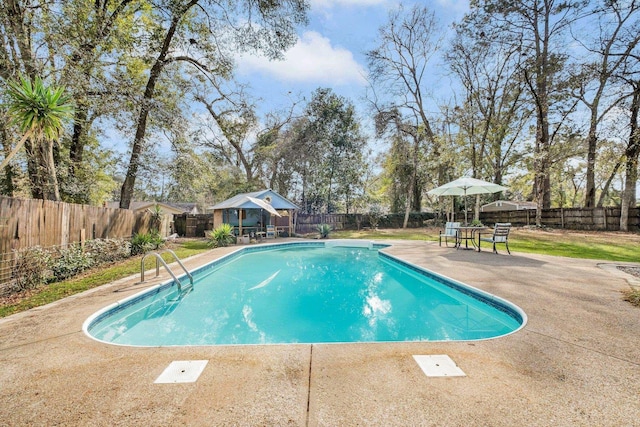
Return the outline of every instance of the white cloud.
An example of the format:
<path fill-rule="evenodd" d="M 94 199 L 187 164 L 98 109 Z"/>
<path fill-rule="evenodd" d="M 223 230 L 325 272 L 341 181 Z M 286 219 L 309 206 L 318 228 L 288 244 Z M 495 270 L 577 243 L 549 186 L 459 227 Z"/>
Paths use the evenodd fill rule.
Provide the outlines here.
<path fill-rule="evenodd" d="M 294 47 L 286 52 L 282 61 L 273 61 L 261 56 L 243 56 L 238 59 L 239 71 L 245 74 L 257 71 L 271 76 L 279 80 L 295 82 L 338 85 L 344 85 L 353 84 L 362 85 L 366 84 L 364 68 L 355 60 L 351 51 L 340 47 L 332 46 L 329 39 L 314 31 L 308 31 L 303 34 Z"/>

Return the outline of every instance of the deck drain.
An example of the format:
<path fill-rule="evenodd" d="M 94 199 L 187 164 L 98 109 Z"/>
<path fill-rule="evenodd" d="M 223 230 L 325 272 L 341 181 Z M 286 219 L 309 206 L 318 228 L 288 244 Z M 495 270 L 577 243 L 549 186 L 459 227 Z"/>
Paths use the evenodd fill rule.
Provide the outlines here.
<path fill-rule="evenodd" d="M 197 380 L 203 371 L 209 360 L 193 360 L 191 361 L 173 361 L 162 373 L 155 381 L 154 383 L 189 383 L 197 381 Z"/>
<path fill-rule="evenodd" d="M 413 357 L 425 374 L 429 377 L 440 377 L 463 376 L 467 376 L 455 363 L 448 355 L 414 355 Z"/>

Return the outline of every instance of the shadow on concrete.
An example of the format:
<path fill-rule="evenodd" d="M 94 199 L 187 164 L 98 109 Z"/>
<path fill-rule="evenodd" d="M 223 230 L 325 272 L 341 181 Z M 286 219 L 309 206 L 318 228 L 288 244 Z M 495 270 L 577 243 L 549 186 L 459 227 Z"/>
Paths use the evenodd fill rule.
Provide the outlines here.
<path fill-rule="evenodd" d="M 515 254 L 511 255 L 500 252 L 496 254 L 490 251 L 486 251 L 478 252 L 474 250 L 464 250 L 460 249 L 441 255 L 445 259 L 458 262 L 468 262 L 490 267 L 525 267 L 534 268 L 543 266 L 546 262 L 539 260 L 530 258 L 524 255 Z"/>

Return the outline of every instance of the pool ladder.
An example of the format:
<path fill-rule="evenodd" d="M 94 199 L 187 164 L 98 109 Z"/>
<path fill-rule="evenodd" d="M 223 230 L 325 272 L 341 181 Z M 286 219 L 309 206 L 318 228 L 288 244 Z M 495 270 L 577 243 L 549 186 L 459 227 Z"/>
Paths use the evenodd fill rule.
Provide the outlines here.
<path fill-rule="evenodd" d="M 145 259 L 150 255 L 156 258 L 156 277 L 158 277 L 160 272 L 160 264 L 162 264 L 177 284 L 179 292 L 182 293 L 183 291 L 183 287 L 181 282 L 163 259 L 160 254 L 166 252 L 170 253 L 189 278 L 190 284 L 186 289 L 187 290 L 193 289 L 193 278 L 192 276 L 177 256 L 171 249 L 165 249 L 157 252 L 149 252 L 144 255 L 141 261 L 141 283 L 144 282 L 144 275 L 145 271 L 144 267 Z"/>

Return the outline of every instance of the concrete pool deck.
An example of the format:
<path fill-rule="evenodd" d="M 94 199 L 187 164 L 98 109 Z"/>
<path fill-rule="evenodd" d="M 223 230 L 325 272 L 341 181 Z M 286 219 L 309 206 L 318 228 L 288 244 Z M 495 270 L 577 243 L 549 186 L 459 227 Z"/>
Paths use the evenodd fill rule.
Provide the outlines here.
<path fill-rule="evenodd" d="M 55 425 L 82 426 L 444 426 L 640 426 L 640 309 L 622 300 L 621 292 L 638 281 L 616 269 L 613 263 L 535 255 L 466 251 L 440 247 L 435 242 L 399 241 L 386 251 L 410 262 L 505 298 L 522 308 L 528 316 L 528 325 L 518 332 L 502 338 L 473 342 L 333 344 L 159 348 L 131 348 L 98 343 L 82 333 L 82 323 L 98 309 L 168 278 L 167 274 L 141 285 L 132 277 L 0 320 L 0 426 Z M 209 360 L 196 383 L 153 384 L 172 360 Z M 449 355 L 467 375 L 463 377 L 427 378 L 411 355 Z M 223 247 L 185 261 L 190 270 L 231 250 Z"/>

